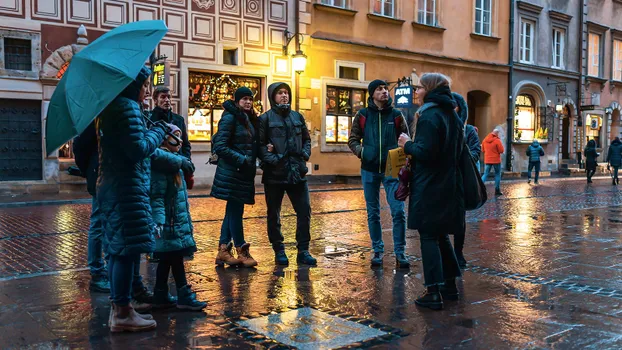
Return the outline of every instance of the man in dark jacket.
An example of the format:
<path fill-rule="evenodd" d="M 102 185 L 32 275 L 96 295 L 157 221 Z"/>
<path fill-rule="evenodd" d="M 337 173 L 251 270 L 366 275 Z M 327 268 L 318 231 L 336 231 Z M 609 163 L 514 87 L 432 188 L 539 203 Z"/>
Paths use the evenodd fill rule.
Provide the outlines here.
<path fill-rule="evenodd" d="M 609 149 L 607 156 L 607 161 L 610 166 L 613 167 L 613 185 L 619 184 L 618 172 L 620 167 L 622 164 L 622 143 L 618 136 L 612 142 Z"/>
<path fill-rule="evenodd" d="M 80 135 L 74 138 L 73 143 L 73 150 L 76 164 L 87 181 L 87 189 L 92 198 L 92 205 L 89 230 L 88 235 L 88 245 L 87 252 L 88 264 L 91 274 L 90 289 L 95 292 L 107 293 L 110 292 L 110 286 L 106 264 L 108 260 L 107 245 L 107 241 L 102 229 L 101 215 L 96 197 L 96 184 L 98 175 L 99 161 L 98 144 L 95 124 L 94 120 Z M 105 258 L 102 258 L 102 250 L 105 254 Z"/>
<path fill-rule="evenodd" d="M 394 249 L 397 267 L 409 267 L 409 262 L 404 253 L 406 222 L 404 207 L 404 202 L 395 199 L 395 193 L 399 184 L 398 179 L 385 175 L 386 164 L 389 150 L 398 148 L 397 140 L 401 133 L 408 133 L 407 122 L 400 112 L 392 107 L 392 101 L 388 93 L 388 84 L 381 80 L 373 80 L 368 87 L 368 107 L 360 110 L 354 118 L 348 144 L 353 153 L 361 159 L 361 173 L 367 210 L 369 232 L 373 247 L 372 266 L 381 266 L 383 262 L 384 247 L 380 217 L 380 184 L 384 185 L 387 201 L 390 205 L 393 222 L 393 233 Z"/>
<path fill-rule="evenodd" d="M 275 82 L 269 86 L 268 93 L 271 109 L 260 116 L 259 127 L 259 156 L 263 163 L 263 181 L 267 206 L 269 239 L 275 252 L 275 262 L 280 265 L 288 265 L 289 261 L 285 253 L 283 244 L 284 238 L 281 232 L 280 213 L 283 197 L 286 192 L 297 215 L 296 239 L 298 252 L 297 259 L 298 264 L 316 265 L 318 261 L 309 254 L 310 230 L 310 220 L 311 214 L 309 193 L 306 176 L 308 171 L 306 164 L 311 154 L 311 145 L 310 134 L 304 119 L 300 113 L 291 110 L 290 102 L 291 90 L 287 83 Z"/>
<path fill-rule="evenodd" d="M 535 184 L 538 184 L 540 169 L 541 171 L 541 162 L 540 157 L 544 155 L 544 150 L 537 140 L 533 140 L 533 143 L 527 148 L 526 154 L 529 158 L 528 172 L 527 175 L 529 184 L 531 181 L 531 172 L 535 167 Z"/>
<path fill-rule="evenodd" d="M 150 118 L 154 122 L 161 120 L 175 125 L 181 130 L 182 134 L 181 138 L 183 142 L 181 151 L 178 153 L 191 160 L 191 146 L 188 137 L 186 123 L 184 117 L 181 116 L 172 112 L 171 97 L 170 89 L 167 87 L 157 87 L 154 92 L 153 97 L 156 107 L 151 112 Z"/>

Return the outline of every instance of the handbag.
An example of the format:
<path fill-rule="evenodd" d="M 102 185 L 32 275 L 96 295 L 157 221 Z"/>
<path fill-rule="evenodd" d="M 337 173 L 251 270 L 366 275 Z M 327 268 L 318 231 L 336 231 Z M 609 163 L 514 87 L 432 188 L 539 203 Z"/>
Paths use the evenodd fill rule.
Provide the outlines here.
<path fill-rule="evenodd" d="M 459 168 L 461 172 L 463 180 L 465 210 L 470 211 L 475 210 L 483 206 L 487 200 L 487 194 L 485 185 L 481 178 L 475 162 L 471 155 L 468 147 L 465 142 L 459 160 Z"/>
<path fill-rule="evenodd" d="M 406 164 L 399 170 L 398 177 L 398 187 L 396 191 L 394 196 L 396 200 L 405 201 L 410 193 L 410 185 L 412 174 L 410 163 L 410 159 L 408 156 L 406 159 Z"/>

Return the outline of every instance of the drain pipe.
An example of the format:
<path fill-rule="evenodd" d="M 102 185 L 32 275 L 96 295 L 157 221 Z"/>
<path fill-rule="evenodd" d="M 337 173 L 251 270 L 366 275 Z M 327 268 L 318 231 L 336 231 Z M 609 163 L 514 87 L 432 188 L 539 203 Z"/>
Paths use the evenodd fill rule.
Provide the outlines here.
<path fill-rule="evenodd" d="M 300 34 L 299 28 L 300 30 L 300 1 L 296 0 L 295 3 L 295 44 L 296 49 L 300 48 L 300 40 L 299 38 Z M 299 113 L 299 105 L 300 101 L 299 94 L 300 90 L 299 86 L 300 82 L 300 73 L 294 71 L 295 77 L 295 90 L 296 94 L 295 103 L 296 101 L 295 110 Z"/>
<path fill-rule="evenodd" d="M 508 85 L 508 110 L 507 123 L 506 146 L 506 171 L 512 171 L 512 149 L 513 127 L 513 99 L 514 101 L 513 92 L 514 49 L 514 28 L 515 6 L 515 0 L 510 0 L 510 11 L 509 34 L 509 62 Z"/>

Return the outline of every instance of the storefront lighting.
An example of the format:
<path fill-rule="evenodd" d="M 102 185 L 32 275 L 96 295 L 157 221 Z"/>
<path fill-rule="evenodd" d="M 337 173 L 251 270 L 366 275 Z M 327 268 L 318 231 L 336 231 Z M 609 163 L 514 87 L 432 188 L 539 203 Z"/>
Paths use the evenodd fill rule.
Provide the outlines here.
<path fill-rule="evenodd" d="M 292 33 L 287 30 L 284 30 L 283 35 L 283 56 L 288 56 L 288 47 L 292 39 L 296 37 L 296 53 L 292 57 L 292 68 L 297 74 L 303 73 L 306 67 L 307 57 L 303 52 L 300 47 L 302 43 L 304 38 L 302 34 L 298 33 Z"/>
<path fill-rule="evenodd" d="M 563 109 L 563 106 L 559 104 L 557 105 L 556 106 L 556 112 L 558 113 L 562 113 Z"/>

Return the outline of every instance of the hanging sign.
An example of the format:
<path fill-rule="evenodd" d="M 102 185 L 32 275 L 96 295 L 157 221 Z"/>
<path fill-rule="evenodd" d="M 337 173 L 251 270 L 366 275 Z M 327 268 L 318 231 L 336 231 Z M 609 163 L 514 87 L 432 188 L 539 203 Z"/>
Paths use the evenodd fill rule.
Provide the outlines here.
<path fill-rule="evenodd" d="M 395 107 L 400 108 L 411 108 L 413 105 L 413 90 L 412 86 L 404 86 L 400 87 L 395 87 Z"/>
<path fill-rule="evenodd" d="M 170 76 L 170 70 L 169 63 L 165 61 L 166 62 L 160 62 L 152 64 L 152 68 L 153 74 L 152 83 L 154 87 L 165 86 L 169 86 Z"/>

